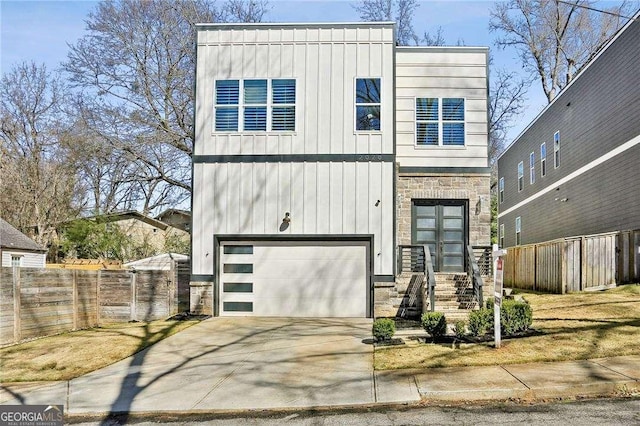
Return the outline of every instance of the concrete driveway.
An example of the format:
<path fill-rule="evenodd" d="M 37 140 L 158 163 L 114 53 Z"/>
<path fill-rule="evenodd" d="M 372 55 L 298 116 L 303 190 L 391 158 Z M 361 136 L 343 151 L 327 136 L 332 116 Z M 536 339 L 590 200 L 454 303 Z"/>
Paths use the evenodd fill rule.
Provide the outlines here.
<path fill-rule="evenodd" d="M 64 401 L 66 411 L 74 414 L 87 413 L 279 408 L 373 403 L 377 401 L 372 363 L 373 347 L 362 340 L 371 338 L 371 319 L 231 318 L 213 318 L 191 327 L 123 361 L 68 382 L 50 384 L 44 387 L 25 391 L 19 387 L 5 388 L 0 403 L 58 404 Z"/>

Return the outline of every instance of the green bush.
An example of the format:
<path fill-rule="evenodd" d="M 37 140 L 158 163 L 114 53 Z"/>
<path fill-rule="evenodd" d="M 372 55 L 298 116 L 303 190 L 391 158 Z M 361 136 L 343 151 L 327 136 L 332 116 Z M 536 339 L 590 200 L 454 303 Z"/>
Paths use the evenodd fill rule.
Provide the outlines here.
<path fill-rule="evenodd" d="M 421 322 L 422 326 L 427 333 L 434 338 L 438 338 L 446 333 L 446 319 L 443 313 L 439 312 L 425 312 L 421 318 Z"/>
<path fill-rule="evenodd" d="M 372 331 L 373 336 L 375 337 L 377 341 L 382 341 L 391 339 L 395 333 L 396 329 L 394 320 L 389 318 L 379 318 L 374 321 Z"/>
<path fill-rule="evenodd" d="M 469 317 L 469 331 L 474 337 L 482 336 L 486 334 L 493 329 L 493 309 L 485 308 L 478 309 L 480 310 L 470 312 Z"/>
<path fill-rule="evenodd" d="M 460 339 L 461 338 L 463 338 L 466 333 L 466 321 L 462 320 L 456 320 L 454 324 L 453 331 L 456 337 Z"/>
<path fill-rule="evenodd" d="M 532 310 L 529 303 L 512 300 L 503 300 L 501 308 L 501 328 L 504 335 L 512 335 L 516 333 L 528 330 L 532 323 Z"/>

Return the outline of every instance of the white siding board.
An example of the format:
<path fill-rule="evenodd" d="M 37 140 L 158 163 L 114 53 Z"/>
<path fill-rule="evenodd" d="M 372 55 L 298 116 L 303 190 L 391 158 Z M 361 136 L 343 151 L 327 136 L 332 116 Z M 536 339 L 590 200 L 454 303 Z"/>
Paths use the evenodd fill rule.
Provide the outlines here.
<path fill-rule="evenodd" d="M 330 189 L 330 163 L 317 163 L 317 199 L 316 203 L 317 209 L 317 225 L 315 232 L 323 234 L 326 233 L 330 233 L 329 225 L 330 207 L 331 198 Z"/>
<path fill-rule="evenodd" d="M 329 205 L 329 233 L 336 234 L 343 233 L 342 214 L 344 197 L 342 184 L 343 178 L 343 162 L 333 162 L 329 163 L 330 171 Z"/>
<path fill-rule="evenodd" d="M 349 78 L 349 76 L 357 76 L 357 44 L 348 44 L 345 46 L 344 63 L 344 72 L 345 74 L 343 95 L 344 93 L 344 104 L 343 115 L 345 122 L 343 129 L 344 153 L 357 153 L 356 140 L 354 136 L 355 126 L 355 77 Z"/>
<path fill-rule="evenodd" d="M 356 163 L 356 234 L 366 234 L 370 229 L 368 209 L 369 200 L 370 196 L 369 191 L 369 163 L 364 163 Z"/>
<path fill-rule="evenodd" d="M 471 77 L 486 78 L 487 73 L 487 69 L 485 65 L 444 66 L 443 65 L 421 64 L 413 64 L 407 65 L 403 64 L 397 71 L 397 77 Z"/>
<path fill-rule="evenodd" d="M 46 254 L 44 253 L 31 252 L 27 251 L 11 249 L 2 249 L 2 267 L 12 267 L 12 256 L 16 256 L 21 257 L 21 268 L 44 268 L 46 263 Z"/>
<path fill-rule="evenodd" d="M 343 208 L 342 213 L 343 233 L 348 234 L 354 234 L 357 232 L 356 223 L 357 218 L 356 201 L 357 197 L 356 176 L 356 163 L 343 163 L 344 170 L 342 183 L 343 187 Z"/>
<path fill-rule="evenodd" d="M 341 44 L 332 45 L 331 68 L 331 109 L 332 119 L 327 129 L 326 133 L 331 135 L 330 148 L 330 153 L 340 153 L 345 151 L 343 132 L 349 121 L 347 116 L 345 116 L 345 103 L 344 90 L 345 84 L 344 61 L 345 47 Z"/>
<path fill-rule="evenodd" d="M 305 197 L 304 208 L 304 234 L 312 234 L 316 232 L 317 208 L 316 204 L 317 198 L 317 189 L 316 185 L 317 179 L 317 163 L 305 163 L 305 178 L 304 193 Z"/>

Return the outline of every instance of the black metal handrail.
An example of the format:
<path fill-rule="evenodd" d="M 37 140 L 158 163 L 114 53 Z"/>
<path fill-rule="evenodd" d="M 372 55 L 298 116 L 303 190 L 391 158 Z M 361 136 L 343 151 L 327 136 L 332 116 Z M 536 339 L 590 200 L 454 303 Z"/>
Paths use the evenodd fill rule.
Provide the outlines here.
<path fill-rule="evenodd" d="M 472 281 L 474 292 L 474 296 L 478 302 L 479 309 L 483 307 L 483 281 L 479 266 L 475 254 L 473 246 L 467 246 L 468 268 L 468 275 Z"/>
<path fill-rule="evenodd" d="M 425 290 L 430 303 L 430 310 L 434 312 L 435 306 L 435 277 L 429 249 L 427 245 L 399 245 L 398 262 L 398 273 L 405 271 L 424 273 L 426 285 Z"/>
<path fill-rule="evenodd" d="M 493 276 L 493 263 L 492 246 L 482 246 L 478 245 L 476 246 L 472 246 L 474 256 L 477 262 L 481 276 Z"/>

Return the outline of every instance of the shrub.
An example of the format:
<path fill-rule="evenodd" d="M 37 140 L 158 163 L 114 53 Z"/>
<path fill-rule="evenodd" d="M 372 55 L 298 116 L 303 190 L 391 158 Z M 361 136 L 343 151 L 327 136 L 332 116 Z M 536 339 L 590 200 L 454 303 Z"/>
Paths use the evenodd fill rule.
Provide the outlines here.
<path fill-rule="evenodd" d="M 456 320 L 454 324 L 453 331 L 456 337 L 459 339 L 463 338 L 466 333 L 466 322 L 463 320 Z"/>
<path fill-rule="evenodd" d="M 434 338 L 440 337 L 446 333 L 446 319 L 443 313 L 439 312 L 427 312 L 422 315 L 421 319 L 421 323 L 426 332 Z"/>
<path fill-rule="evenodd" d="M 472 335 L 476 337 L 486 335 L 493 327 L 493 310 L 488 308 L 482 308 L 478 310 L 470 312 L 469 317 L 469 330 Z"/>
<path fill-rule="evenodd" d="M 504 300 L 501 307 L 501 328 L 504 335 L 512 335 L 516 333 L 528 330 L 532 323 L 532 310 L 529 303 L 512 300 Z"/>
<path fill-rule="evenodd" d="M 379 341 L 389 340 L 395 333 L 396 329 L 394 320 L 389 318 L 379 318 L 374 321 L 372 331 L 373 336 Z"/>

